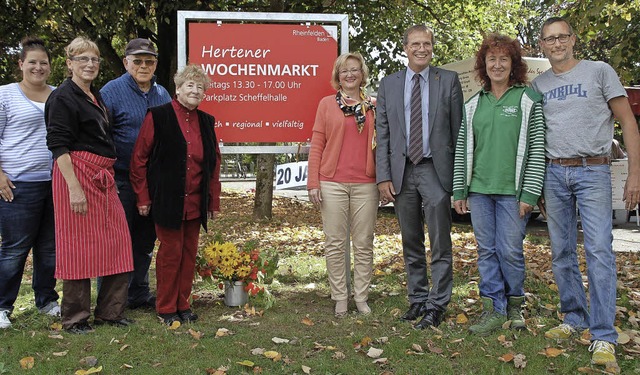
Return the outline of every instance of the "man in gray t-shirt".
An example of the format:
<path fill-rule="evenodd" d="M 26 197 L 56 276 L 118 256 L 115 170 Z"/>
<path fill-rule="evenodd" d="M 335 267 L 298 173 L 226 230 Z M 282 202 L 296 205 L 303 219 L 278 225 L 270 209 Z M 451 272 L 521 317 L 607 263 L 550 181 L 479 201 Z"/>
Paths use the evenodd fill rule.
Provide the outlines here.
<path fill-rule="evenodd" d="M 623 195 L 628 210 L 635 209 L 640 198 L 640 135 L 625 92 L 614 70 L 606 63 L 574 59 L 573 53 L 576 37 L 570 25 L 562 18 L 552 17 L 543 24 L 539 43 L 552 67 L 532 82 L 533 88 L 545 96 L 543 108 L 547 124 L 546 155 L 549 160 L 545 176 L 544 193 L 552 254 L 552 267 L 560 295 L 561 312 L 565 314 L 563 323 L 545 333 L 546 338 L 566 339 L 584 329 L 590 329 L 591 339 L 592 363 L 602 365 L 616 363 L 615 346 L 618 336 L 614 326 L 616 307 L 616 271 L 615 256 L 612 249 L 612 198 L 609 159 L 613 135 L 614 116 L 620 122 L 629 160 L 628 178 Z M 576 253 L 577 231 L 576 205 L 580 210 L 587 264 L 589 291 L 589 306 L 584 289 Z"/>

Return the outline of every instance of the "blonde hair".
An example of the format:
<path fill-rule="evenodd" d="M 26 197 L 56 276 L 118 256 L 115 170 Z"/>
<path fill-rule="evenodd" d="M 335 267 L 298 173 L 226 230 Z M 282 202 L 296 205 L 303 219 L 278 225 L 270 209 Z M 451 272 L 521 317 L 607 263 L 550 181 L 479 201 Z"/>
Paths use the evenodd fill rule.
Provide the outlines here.
<path fill-rule="evenodd" d="M 95 52 L 98 57 L 100 56 L 100 52 L 96 43 L 87 38 L 83 37 L 76 37 L 70 44 L 65 47 L 66 58 L 69 59 L 87 51 Z"/>
<path fill-rule="evenodd" d="M 65 48 L 66 59 L 70 59 L 74 57 L 87 51 L 95 52 L 98 57 L 100 56 L 100 53 L 96 43 L 85 37 L 77 37 L 69 43 Z M 73 74 L 71 68 L 67 67 L 67 76 L 72 78 Z"/>
<path fill-rule="evenodd" d="M 190 80 L 203 85 L 206 91 L 209 87 L 210 81 L 211 81 L 209 77 L 201 67 L 197 65 L 192 64 L 186 66 L 181 70 L 177 72 L 174 76 L 174 82 L 177 88 L 181 87 L 185 82 Z"/>
<path fill-rule="evenodd" d="M 333 69 L 332 78 L 330 82 L 334 89 L 339 90 L 340 86 L 339 80 L 340 70 L 348 59 L 354 59 L 360 63 L 362 74 L 362 80 L 360 84 L 361 88 L 362 87 L 366 86 L 369 72 L 364 60 L 363 56 L 358 52 L 352 52 L 348 53 L 345 53 L 339 56 L 335 61 Z"/>

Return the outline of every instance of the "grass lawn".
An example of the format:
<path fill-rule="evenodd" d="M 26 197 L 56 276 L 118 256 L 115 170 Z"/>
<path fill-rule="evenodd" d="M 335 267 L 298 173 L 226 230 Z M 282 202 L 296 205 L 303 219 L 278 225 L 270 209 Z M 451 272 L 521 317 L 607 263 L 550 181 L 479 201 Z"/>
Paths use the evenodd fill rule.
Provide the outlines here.
<path fill-rule="evenodd" d="M 201 281 L 195 283 L 193 309 L 201 317 L 197 323 L 182 325 L 173 331 L 160 323 L 152 310 L 133 310 L 126 312 L 137 324 L 127 328 L 100 326 L 92 333 L 78 337 L 59 330 L 58 320 L 40 315 L 33 305 L 29 265 L 12 318 L 13 328 L 0 331 L 0 374 L 73 374 L 80 370 L 99 369 L 101 374 L 480 374 L 604 373 L 615 369 L 590 365 L 588 333 L 565 342 L 545 339 L 543 332 L 559 323 L 558 298 L 550 267 L 549 243 L 542 230 L 527 236 L 525 253 L 527 261 L 527 331 L 519 332 L 504 329 L 484 338 L 469 335 L 467 330 L 479 313 L 481 306 L 477 290 L 478 277 L 474 241 L 470 225 L 456 224 L 453 229 L 455 281 L 453 297 L 447 312 L 447 320 L 436 330 L 418 331 L 396 318 L 408 308 L 397 221 L 391 213 L 381 211 L 378 216 L 375 247 L 375 269 L 369 303 L 374 313 L 368 316 L 357 315 L 353 301 L 349 307 L 351 313 L 344 319 L 334 318 L 326 277 L 322 247 L 323 238 L 319 213 L 308 203 L 284 198 L 274 198 L 274 218 L 269 222 L 256 222 L 251 219 L 253 196 L 246 193 L 223 191 L 221 215 L 201 240 L 206 243 L 214 233 L 221 233 L 226 240 L 240 243 L 251 239 L 279 251 L 281 259 L 275 282 L 270 288 L 276 299 L 276 305 L 264 311 L 258 301 L 247 308 L 232 308 L 224 306 L 221 289 Z M 640 336 L 637 317 L 640 306 L 640 261 L 637 255 L 625 253 L 617 256 L 619 276 L 617 325 L 624 333 L 617 348 L 618 364 L 622 373 L 640 374 Z M 33 360 L 31 369 L 22 369 L 20 361 L 29 362 Z"/>

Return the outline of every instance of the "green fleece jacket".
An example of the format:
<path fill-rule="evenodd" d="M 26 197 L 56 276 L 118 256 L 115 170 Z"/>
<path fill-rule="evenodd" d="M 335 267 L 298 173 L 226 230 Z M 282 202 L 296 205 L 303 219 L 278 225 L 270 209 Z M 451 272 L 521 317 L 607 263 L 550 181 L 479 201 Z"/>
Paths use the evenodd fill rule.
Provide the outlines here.
<path fill-rule="evenodd" d="M 542 107 L 542 96 L 528 87 L 521 86 L 515 88 L 523 90 L 520 102 L 520 108 L 522 112 L 522 119 L 517 149 L 515 181 L 516 196 L 518 200 L 535 206 L 542 190 L 545 170 L 545 135 L 546 127 Z M 463 120 L 457 140 L 455 153 L 453 183 L 453 194 L 454 200 L 462 200 L 467 198 L 472 175 L 472 171 L 474 160 L 474 144 L 473 119 L 480 97 L 485 93 L 481 90 L 473 96 L 464 105 Z"/>

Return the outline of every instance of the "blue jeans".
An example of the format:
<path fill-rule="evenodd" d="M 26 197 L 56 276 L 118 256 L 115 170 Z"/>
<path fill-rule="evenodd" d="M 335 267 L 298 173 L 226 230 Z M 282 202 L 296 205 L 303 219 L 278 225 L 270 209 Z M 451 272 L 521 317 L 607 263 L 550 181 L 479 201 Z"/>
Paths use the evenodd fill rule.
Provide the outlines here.
<path fill-rule="evenodd" d="M 130 274 L 128 294 L 128 300 L 129 304 L 141 303 L 147 301 L 151 296 L 149 285 L 149 269 L 152 259 L 156 238 L 155 225 L 150 215 L 146 217 L 139 215 L 137 207 L 137 199 L 130 183 L 128 173 L 124 174 L 116 173 L 116 182 L 118 189 L 120 200 L 123 206 L 131 235 L 134 265 L 134 269 Z"/>
<path fill-rule="evenodd" d="M 496 195 L 471 193 L 468 198 L 474 232 L 478 245 L 478 267 L 481 279 L 479 286 L 480 296 L 490 298 L 493 302 L 494 310 L 501 314 L 506 314 L 507 301 L 508 297 L 517 296 L 524 296 L 525 263 L 523 253 L 523 242 L 526 232 L 526 225 L 530 214 L 520 219 L 519 212 L 519 203 L 514 195 Z"/>
<path fill-rule="evenodd" d="M 552 268 L 560 294 L 561 312 L 565 314 L 564 323 L 579 329 L 590 328 L 591 340 L 602 340 L 616 344 L 617 334 L 614 325 L 616 307 L 616 272 L 615 255 L 612 249 L 612 197 L 610 169 L 608 165 L 566 167 L 549 163 L 547 167 L 544 189 L 552 254 Z M 577 225 L 576 204 L 580 214 L 584 238 L 588 278 L 590 307 L 588 307 L 576 250 L 577 242 Z"/>
<path fill-rule="evenodd" d="M 34 291 L 36 307 L 42 308 L 52 301 L 57 301 L 59 296 L 55 290 L 55 239 L 53 205 L 51 182 L 27 182 L 13 181 L 16 187 L 13 191 L 14 199 L 11 203 L 0 199 L 0 233 L 2 237 L 2 242 L 0 248 L 0 310 L 12 311 L 21 283 L 26 260 L 31 249 L 33 249 L 33 268 L 32 287 Z"/>

